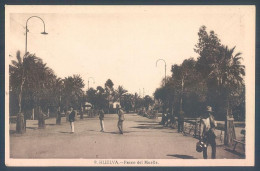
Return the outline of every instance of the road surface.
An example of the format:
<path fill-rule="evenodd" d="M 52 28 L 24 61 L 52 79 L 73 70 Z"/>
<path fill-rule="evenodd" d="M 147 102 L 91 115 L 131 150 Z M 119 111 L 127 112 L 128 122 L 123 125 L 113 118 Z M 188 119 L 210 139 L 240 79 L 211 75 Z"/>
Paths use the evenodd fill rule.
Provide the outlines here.
<path fill-rule="evenodd" d="M 38 129 L 37 120 L 31 120 L 27 121 L 27 130 L 25 134 L 20 135 L 15 133 L 15 124 L 10 124 L 10 158 L 36 158 L 40 159 L 45 158 L 64 158 L 103 159 L 202 159 L 202 153 L 196 152 L 195 147 L 197 140 L 191 136 L 185 136 L 177 132 L 177 130 L 159 125 L 157 119 L 150 119 L 134 114 L 125 114 L 124 129 L 124 134 L 119 134 L 117 127 L 117 122 L 118 116 L 114 114 L 105 114 L 105 132 L 100 132 L 100 126 L 98 117 L 94 118 L 85 118 L 81 121 L 78 117 L 75 123 L 75 134 L 70 134 L 70 124 L 62 117 L 62 125 L 55 125 L 55 118 L 46 119 L 46 129 Z M 231 152 L 232 147 L 228 148 L 222 145 L 217 145 L 217 158 L 223 159 L 226 158 L 232 158 L 236 159 L 245 157 L 239 152 Z M 210 157 L 211 148 L 209 147 L 208 152 Z M 237 150 L 241 150 L 238 146 Z"/>

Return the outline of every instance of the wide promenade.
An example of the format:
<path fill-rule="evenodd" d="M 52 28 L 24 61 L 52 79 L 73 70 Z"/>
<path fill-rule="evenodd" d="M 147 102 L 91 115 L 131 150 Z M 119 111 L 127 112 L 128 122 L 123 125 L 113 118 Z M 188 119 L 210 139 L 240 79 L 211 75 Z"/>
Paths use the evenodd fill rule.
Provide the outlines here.
<path fill-rule="evenodd" d="M 85 118 L 81 121 L 78 117 L 75 123 L 75 134 L 70 134 L 70 125 L 63 116 L 61 125 L 55 125 L 55 118 L 46 119 L 46 129 L 38 129 L 37 120 L 32 121 L 32 120 L 27 121 L 27 130 L 25 134 L 21 135 L 15 133 L 15 124 L 10 124 L 10 158 L 61 158 L 108 159 L 194 159 L 202 159 L 202 153 L 196 152 L 195 145 L 198 140 L 190 136 L 185 136 L 181 133 L 177 133 L 177 130 L 162 126 L 158 124 L 159 120 L 155 119 L 150 119 L 134 114 L 125 114 L 124 129 L 124 135 L 119 134 L 117 127 L 117 115 L 113 114 L 105 114 L 105 132 L 100 132 L 100 126 L 98 117 L 94 118 Z M 217 158 L 223 159 L 226 158 L 231 158 L 235 159 L 244 157 L 236 153 L 231 151 L 232 147 L 226 147 L 217 143 Z M 211 153 L 211 147 L 207 152 Z"/>

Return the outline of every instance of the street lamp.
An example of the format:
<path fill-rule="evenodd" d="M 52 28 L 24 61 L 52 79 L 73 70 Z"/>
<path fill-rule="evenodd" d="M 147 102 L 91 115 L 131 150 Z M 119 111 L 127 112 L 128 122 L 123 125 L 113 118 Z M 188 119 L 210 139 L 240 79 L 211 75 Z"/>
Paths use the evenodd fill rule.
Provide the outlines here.
<path fill-rule="evenodd" d="M 157 64 L 159 61 L 163 61 L 165 64 L 165 83 L 164 81 L 165 84 L 164 84 L 166 88 L 166 62 L 164 59 L 158 59 L 156 62 L 156 66 L 157 68 Z M 164 112 L 163 110 L 162 119 L 160 123 L 161 124 L 163 124 L 164 126 L 165 121 L 165 117 Z M 164 105 L 165 105 L 165 104 L 164 103 Z"/>
<path fill-rule="evenodd" d="M 22 98 L 22 92 L 25 80 L 24 72 L 24 68 L 23 66 L 22 79 L 22 80 L 20 88 L 19 96 L 18 100 L 19 106 L 19 112 L 17 117 L 17 121 L 16 130 L 18 133 L 23 133 L 26 129 L 26 120 L 23 115 L 21 106 L 22 102 L 21 104 Z M 44 35 L 48 34 L 45 30 L 45 24 L 41 17 L 36 16 L 32 16 L 28 18 L 26 22 L 26 31 L 25 38 L 26 36 L 25 43 L 25 55 L 27 52 L 27 33 L 29 32 L 28 27 L 28 21 L 32 18 L 38 18 L 42 21 L 44 26 L 44 31 L 40 34 L 44 34 Z M 33 111 L 32 110 L 34 116 L 34 109 Z M 24 56 L 23 59 L 24 61 Z"/>
<path fill-rule="evenodd" d="M 156 66 L 157 68 L 157 64 L 159 61 L 163 61 L 165 64 L 165 87 L 166 85 L 166 63 L 164 59 L 158 59 L 156 62 Z"/>
<path fill-rule="evenodd" d="M 64 87 L 64 80 L 62 80 L 64 79 L 60 80 L 59 84 L 60 83 L 59 87 L 60 85 L 59 94 L 59 105 L 57 113 L 56 122 L 56 124 L 60 125 L 61 123 L 61 102 L 62 98 L 61 100 L 62 96 L 62 90 Z"/>
<path fill-rule="evenodd" d="M 64 79 L 60 80 L 60 85 L 59 94 L 60 92 L 59 101 L 59 109 L 58 109 L 61 113 L 61 108 L 62 94 L 62 89 L 64 89 L 64 80 L 62 80 Z"/>
<path fill-rule="evenodd" d="M 26 22 L 26 33 L 25 48 L 25 53 L 27 53 L 27 33 L 29 32 L 28 28 L 27 24 L 28 26 L 28 21 L 32 18 L 37 18 L 41 20 L 43 22 L 44 30 L 44 31 L 40 33 L 44 35 L 45 35 L 49 34 L 45 31 L 45 24 L 43 20 L 43 19 L 38 16 L 32 16 L 28 18 Z"/>
<path fill-rule="evenodd" d="M 89 89 L 89 79 L 92 79 L 94 85 L 95 83 L 95 81 L 93 77 L 89 77 L 88 80 L 88 91 Z"/>

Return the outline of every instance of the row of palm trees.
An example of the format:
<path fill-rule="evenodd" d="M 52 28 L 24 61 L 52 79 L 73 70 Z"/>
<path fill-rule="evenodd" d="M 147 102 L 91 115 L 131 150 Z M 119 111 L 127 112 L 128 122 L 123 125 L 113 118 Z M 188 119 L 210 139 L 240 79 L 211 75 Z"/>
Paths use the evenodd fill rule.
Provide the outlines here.
<path fill-rule="evenodd" d="M 17 132 L 22 133 L 26 130 L 26 119 L 44 118 L 37 115 L 45 113 L 49 116 L 52 114 L 56 115 L 58 112 L 66 112 L 71 106 L 80 111 L 87 101 L 93 104 L 93 108 L 97 109 L 101 108 L 106 110 L 108 112 L 112 112 L 113 107 L 111 105 L 115 102 L 119 102 L 128 111 L 147 106 L 147 97 L 143 99 L 136 94 L 131 94 L 121 85 L 114 89 L 114 84 L 109 78 L 106 82 L 103 87 L 99 86 L 95 89 L 91 88 L 84 93 L 84 81 L 80 75 L 74 75 L 66 77 L 63 79 L 59 78 L 55 75 L 53 70 L 48 67 L 40 58 L 33 54 L 27 53 L 22 57 L 19 50 L 16 55 L 16 59 L 12 60 L 9 66 L 9 73 L 10 83 L 9 81 L 10 101 L 9 105 L 10 116 L 17 116 Z"/>
<path fill-rule="evenodd" d="M 9 76 L 10 80 L 9 82 L 10 100 L 9 107 L 10 111 L 10 115 L 17 115 L 17 132 L 22 133 L 25 131 L 26 125 L 26 119 L 36 116 L 38 116 L 33 113 L 42 113 L 43 110 L 48 115 L 51 109 L 55 113 L 62 108 L 66 110 L 70 106 L 79 107 L 82 102 L 83 90 L 84 86 L 83 79 L 79 75 L 75 75 L 67 77 L 63 79 L 59 78 L 55 75 L 53 70 L 48 67 L 40 58 L 33 54 L 27 53 L 22 57 L 19 50 L 16 55 L 16 59 L 12 60 L 9 66 Z"/>
<path fill-rule="evenodd" d="M 120 85 L 116 88 L 114 88 L 114 83 L 109 78 L 104 85 L 104 89 L 102 86 L 98 86 L 95 90 L 95 88 L 90 88 L 86 93 L 86 101 L 87 101 L 94 105 L 94 108 L 100 108 L 105 109 L 107 113 L 115 112 L 114 111 L 113 107 L 114 108 L 113 104 L 115 103 L 119 103 L 127 112 L 131 111 L 135 111 L 143 107 L 146 107 L 153 104 L 153 102 L 152 98 L 148 95 L 142 98 L 136 93 L 132 94 L 127 91 L 122 85 Z"/>

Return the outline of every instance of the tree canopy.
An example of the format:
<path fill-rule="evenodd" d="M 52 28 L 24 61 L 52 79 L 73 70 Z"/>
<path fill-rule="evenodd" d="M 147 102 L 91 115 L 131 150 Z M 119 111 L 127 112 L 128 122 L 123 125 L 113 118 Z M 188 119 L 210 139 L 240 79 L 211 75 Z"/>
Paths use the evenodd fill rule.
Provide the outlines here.
<path fill-rule="evenodd" d="M 228 115 L 233 115 L 237 119 L 243 119 L 245 114 L 244 104 L 245 94 L 244 90 L 245 88 L 244 82 L 245 66 L 241 64 L 242 57 L 240 52 L 235 53 L 235 47 L 231 48 L 231 49 L 221 43 L 221 41 L 218 36 L 214 31 L 207 32 L 206 27 L 202 26 L 199 30 L 198 35 L 198 42 L 195 46 L 194 51 L 199 55 L 197 60 L 190 58 L 183 61 L 181 65 L 174 64 L 171 69 L 172 75 L 167 82 L 171 84 L 162 85 L 155 91 L 154 95 L 156 99 L 162 101 L 164 105 L 171 109 L 174 113 L 178 113 L 183 110 L 186 115 L 196 117 L 205 112 L 205 108 L 208 104 L 213 107 L 217 119 L 224 119 Z"/>

